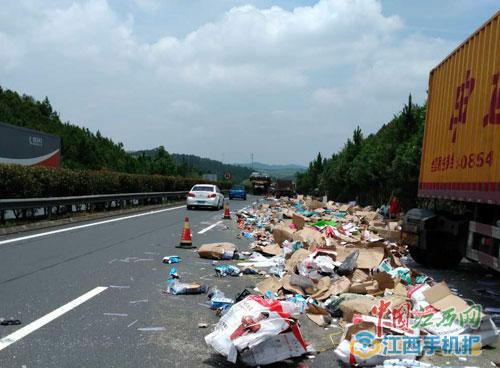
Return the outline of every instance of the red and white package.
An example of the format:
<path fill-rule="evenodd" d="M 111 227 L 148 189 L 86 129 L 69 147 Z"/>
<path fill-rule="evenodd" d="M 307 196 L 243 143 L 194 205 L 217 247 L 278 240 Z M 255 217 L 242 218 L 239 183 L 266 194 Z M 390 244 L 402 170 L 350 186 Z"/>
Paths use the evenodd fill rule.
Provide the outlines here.
<path fill-rule="evenodd" d="M 221 318 L 214 331 L 205 337 L 206 343 L 211 346 L 219 353 L 227 357 L 230 362 L 236 362 L 238 353 L 247 348 L 251 349 L 257 346 L 271 337 L 275 336 L 289 329 L 293 320 L 290 316 L 284 309 L 280 301 L 276 300 L 267 300 L 257 296 L 251 295 L 232 306 L 228 312 Z"/>

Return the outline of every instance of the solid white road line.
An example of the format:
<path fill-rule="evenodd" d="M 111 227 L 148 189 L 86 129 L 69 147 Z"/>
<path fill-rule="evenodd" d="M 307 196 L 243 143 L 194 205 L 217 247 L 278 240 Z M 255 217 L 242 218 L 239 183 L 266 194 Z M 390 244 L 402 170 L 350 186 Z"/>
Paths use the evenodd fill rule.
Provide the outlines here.
<path fill-rule="evenodd" d="M 46 236 L 69 231 L 85 228 L 91 227 L 103 224 L 115 222 L 158 213 L 175 210 L 178 209 L 185 208 L 185 205 L 182 206 L 172 207 L 169 208 L 131 215 L 97 222 L 69 227 L 60 229 L 31 235 L 15 238 L 0 241 L 0 245 L 2 245 L 19 241 L 26 240 L 34 238 Z"/>
<path fill-rule="evenodd" d="M 198 234 L 202 234 L 210 230 L 219 224 L 223 222 L 222 220 L 219 221 L 199 231 Z"/>
<path fill-rule="evenodd" d="M 99 294 L 108 288 L 106 287 L 97 287 L 68 303 L 23 327 L 5 337 L 0 339 L 0 351 L 17 341 L 21 339 L 59 317 Z"/>

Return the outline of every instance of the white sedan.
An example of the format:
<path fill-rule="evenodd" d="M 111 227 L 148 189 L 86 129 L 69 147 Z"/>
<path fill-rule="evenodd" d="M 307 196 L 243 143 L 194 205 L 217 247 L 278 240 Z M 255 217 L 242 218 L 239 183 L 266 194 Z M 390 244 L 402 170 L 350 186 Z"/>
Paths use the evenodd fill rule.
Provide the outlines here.
<path fill-rule="evenodd" d="M 220 209 L 223 208 L 224 202 L 224 196 L 216 185 L 208 184 L 197 184 L 191 188 L 187 196 L 186 205 L 188 210 L 197 207 L 208 207 L 216 209 Z"/>

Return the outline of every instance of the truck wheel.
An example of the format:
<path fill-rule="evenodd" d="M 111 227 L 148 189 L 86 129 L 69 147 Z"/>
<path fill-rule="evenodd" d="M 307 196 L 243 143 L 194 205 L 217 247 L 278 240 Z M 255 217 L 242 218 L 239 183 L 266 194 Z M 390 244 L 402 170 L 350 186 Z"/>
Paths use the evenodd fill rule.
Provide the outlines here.
<path fill-rule="evenodd" d="M 410 247 L 410 253 L 413 259 L 418 263 L 425 266 L 441 269 L 451 268 L 457 266 L 462 260 L 463 256 L 459 249 L 459 241 L 446 234 L 436 234 L 431 236 L 427 244 L 427 249 L 423 250 L 415 247 Z"/>
<path fill-rule="evenodd" d="M 425 256 L 425 250 L 423 250 L 415 246 L 411 246 L 410 248 L 409 246 L 409 252 L 414 261 L 421 265 L 425 266 L 429 265 L 426 257 Z"/>

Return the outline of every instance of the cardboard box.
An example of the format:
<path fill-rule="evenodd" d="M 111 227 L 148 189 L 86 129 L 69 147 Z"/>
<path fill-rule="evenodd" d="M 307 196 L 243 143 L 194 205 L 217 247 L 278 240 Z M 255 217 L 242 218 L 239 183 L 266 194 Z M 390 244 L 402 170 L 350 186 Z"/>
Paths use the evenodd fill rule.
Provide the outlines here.
<path fill-rule="evenodd" d="M 427 302 L 435 308 L 439 310 L 445 310 L 454 307 L 457 314 L 461 313 L 468 308 L 468 304 L 461 298 L 453 294 L 444 281 L 435 285 L 429 289 L 424 291 L 423 294 Z"/>
<path fill-rule="evenodd" d="M 260 282 L 255 286 L 257 290 L 263 294 L 267 291 L 269 290 L 273 292 L 273 293 L 277 293 L 281 289 L 283 285 L 282 280 L 280 280 L 273 276 L 272 276 Z"/>
<path fill-rule="evenodd" d="M 306 249 L 301 248 L 301 249 L 296 250 L 291 256 L 285 263 L 285 268 L 287 272 L 291 273 L 295 273 L 297 265 L 300 263 L 312 253 Z"/>
<path fill-rule="evenodd" d="M 214 243 L 204 244 L 198 249 L 198 253 L 201 258 L 216 259 L 220 260 L 221 259 L 232 259 L 233 255 L 236 250 L 236 246 L 232 243 L 224 242 Z"/>
<path fill-rule="evenodd" d="M 279 224 L 273 228 L 272 234 L 274 239 L 277 244 L 281 246 L 284 241 L 287 240 L 292 241 L 293 239 L 293 235 L 295 231 L 286 225 L 284 224 Z"/>
<path fill-rule="evenodd" d="M 347 322 L 352 321 L 353 314 L 371 315 L 371 310 L 373 306 L 378 306 L 381 299 L 385 301 L 390 301 L 391 303 L 390 307 L 393 308 L 398 307 L 406 301 L 406 298 L 399 296 L 392 296 L 381 298 L 359 298 L 347 300 L 340 304 L 340 310 L 342 311 L 343 317 Z M 389 310 L 385 313 L 388 314 Z"/>
<path fill-rule="evenodd" d="M 274 243 L 274 244 L 269 245 L 265 246 L 261 246 L 261 245 L 255 247 L 255 250 L 265 254 L 268 255 L 275 256 L 281 254 L 282 250 L 282 249 L 279 245 Z"/>
<path fill-rule="evenodd" d="M 298 231 L 293 234 L 293 240 L 303 242 L 304 246 L 311 250 L 322 247 L 326 244 L 325 240 L 320 232 L 312 228 L 304 227 L 302 230 Z"/>
<path fill-rule="evenodd" d="M 311 200 L 306 202 L 307 207 L 308 207 L 313 211 L 317 209 L 323 208 L 325 205 L 324 203 L 313 199 Z"/>
<path fill-rule="evenodd" d="M 307 223 L 309 219 L 304 216 L 300 215 L 301 214 L 294 213 L 292 216 L 292 221 L 298 230 L 302 230 L 304 228 L 306 221 Z"/>
<path fill-rule="evenodd" d="M 292 330 L 293 331 L 279 334 L 268 339 L 256 346 L 246 350 L 241 355 L 241 359 L 244 364 L 251 366 L 256 366 L 267 365 L 275 362 L 279 362 L 293 357 L 297 357 L 307 353 L 307 347 L 303 339 L 297 326 L 292 326 Z"/>

